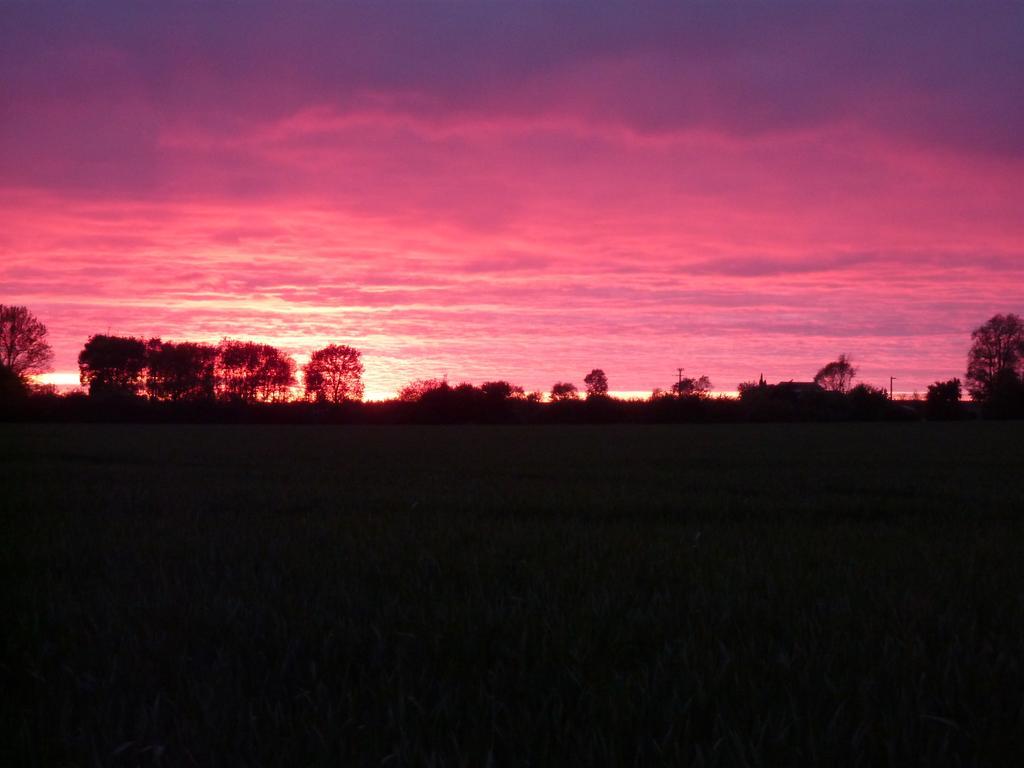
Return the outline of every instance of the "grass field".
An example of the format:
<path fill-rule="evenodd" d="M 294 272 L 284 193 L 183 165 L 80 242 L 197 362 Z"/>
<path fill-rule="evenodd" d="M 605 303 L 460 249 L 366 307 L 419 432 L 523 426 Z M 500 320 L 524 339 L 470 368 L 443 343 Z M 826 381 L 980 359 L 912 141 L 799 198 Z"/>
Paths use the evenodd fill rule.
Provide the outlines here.
<path fill-rule="evenodd" d="M 3 765 L 450 765 L 469 766 L 1011 765 L 1024 754 L 1024 424 L 1003 423 L 631 427 L 408 427 L 0 426 L 0 560 L 5 588 L 3 659 Z"/>

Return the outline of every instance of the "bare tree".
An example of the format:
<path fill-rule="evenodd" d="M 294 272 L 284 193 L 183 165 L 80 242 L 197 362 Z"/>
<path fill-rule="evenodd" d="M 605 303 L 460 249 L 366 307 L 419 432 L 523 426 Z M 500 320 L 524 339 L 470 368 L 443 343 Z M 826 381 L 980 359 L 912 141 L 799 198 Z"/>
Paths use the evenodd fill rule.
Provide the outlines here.
<path fill-rule="evenodd" d="M 827 391 L 843 393 L 848 392 L 857 373 L 856 369 L 847 355 L 841 354 L 838 359 L 827 364 L 818 371 L 813 380 L 817 384 Z"/>
<path fill-rule="evenodd" d="M 350 346 L 333 344 L 312 353 L 310 360 L 303 368 L 306 397 L 320 402 L 339 403 L 349 400 L 359 401 L 363 398 L 364 389 L 361 377 L 364 371 L 360 352 Z"/>
<path fill-rule="evenodd" d="M 4 305 L 0 303 L 0 366 L 8 369 L 24 382 L 32 374 L 48 371 L 53 358 L 51 347 L 47 342 L 47 328 L 24 306 Z"/>
<path fill-rule="evenodd" d="M 1010 380 L 1024 378 L 1024 323 L 1018 315 L 1010 313 L 1005 315 L 997 314 L 972 332 L 972 345 L 968 354 L 967 387 L 973 398 L 980 401 L 987 401 L 995 394 L 997 389 Z"/>
<path fill-rule="evenodd" d="M 601 369 L 594 369 L 584 377 L 584 382 L 588 398 L 601 397 L 607 396 L 608 390 L 608 381 L 605 372 Z"/>

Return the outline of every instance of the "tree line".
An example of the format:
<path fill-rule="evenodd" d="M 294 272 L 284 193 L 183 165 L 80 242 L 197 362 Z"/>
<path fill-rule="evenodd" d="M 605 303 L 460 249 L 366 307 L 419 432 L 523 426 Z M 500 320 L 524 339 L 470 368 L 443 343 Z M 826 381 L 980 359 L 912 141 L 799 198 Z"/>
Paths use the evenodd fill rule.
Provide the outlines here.
<path fill-rule="evenodd" d="M 226 339 L 215 345 L 107 335 L 95 335 L 89 338 L 78 357 L 81 382 L 91 397 L 106 398 L 146 397 L 157 401 L 188 402 L 216 400 L 248 404 L 286 402 L 295 398 L 297 366 L 293 358 L 270 344 Z M 352 347 L 333 344 L 314 352 L 303 369 L 303 396 L 310 401 L 336 403 L 362 400 L 363 394 L 361 353 Z"/>
<path fill-rule="evenodd" d="M 886 418 L 962 418 L 969 408 L 990 417 L 1024 417 L 1024 323 L 1017 314 L 997 314 L 972 332 L 964 382 L 973 402 L 969 407 L 963 401 L 964 385 L 958 377 L 930 385 L 923 401 L 894 402 L 890 391 L 864 383 L 854 384 L 858 371 L 847 354 L 823 365 L 811 381 L 767 383 L 764 379 L 739 384 L 737 399 L 711 398 L 712 384 L 707 376 L 680 377 L 666 389 L 655 389 L 646 401 L 624 401 L 610 397 L 608 376 L 597 367 L 584 376 L 582 392 L 572 381 L 555 382 L 548 393 L 532 392 L 505 380 L 450 385 L 446 379 L 423 379 L 404 385 L 390 405 L 364 403 L 363 366 L 359 349 L 334 343 L 313 352 L 301 371 L 293 358 L 273 345 L 227 338 L 216 344 L 100 334 L 89 337 L 78 356 L 80 378 L 90 404 L 102 404 L 102 413 L 146 413 L 140 403 L 162 404 L 164 414 L 185 413 L 184 406 L 206 406 L 206 417 L 218 418 L 210 406 L 230 406 L 236 416 L 240 410 L 274 406 L 280 415 L 286 406 L 315 405 L 323 417 L 325 407 L 344 407 L 349 420 L 359 420 L 358 407 L 364 417 L 416 421 L 631 421 Z M 47 370 L 53 361 L 46 328 L 26 307 L 0 305 L 0 400 L 6 413 L 31 412 L 31 401 L 48 398 L 50 413 L 63 408 L 52 401 L 59 396 L 33 385 L 30 377 Z M 80 411 L 90 407 L 80 402 L 82 395 L 66 395 L 63 399 Z"/>

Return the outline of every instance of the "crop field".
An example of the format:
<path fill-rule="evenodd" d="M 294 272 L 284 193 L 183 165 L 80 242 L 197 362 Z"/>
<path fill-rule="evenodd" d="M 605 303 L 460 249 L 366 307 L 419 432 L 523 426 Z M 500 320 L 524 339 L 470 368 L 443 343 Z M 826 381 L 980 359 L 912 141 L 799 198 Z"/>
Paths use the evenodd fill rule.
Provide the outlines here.
<path fill-rule="evenodd" d="M 1024 753 L 1024 425 L 1019 423 L 592 426 L 588 427 L 399 427 L 0 425 L 0 567 L 4 588 L 0 763 L 5 765 L 392 766 L 509 766 L 1010 765 Z"/>

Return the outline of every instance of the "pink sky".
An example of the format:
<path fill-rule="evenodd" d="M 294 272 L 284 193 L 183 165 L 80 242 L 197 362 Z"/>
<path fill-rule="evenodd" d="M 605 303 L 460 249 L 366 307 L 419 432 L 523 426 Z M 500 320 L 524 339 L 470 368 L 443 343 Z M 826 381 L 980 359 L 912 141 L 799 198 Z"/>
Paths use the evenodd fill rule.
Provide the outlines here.
<path fill-rule="evenodd" d="M 866 381 L 908 392 L 964 372 L 970 330 L 997 312 L 1024 310 L 1024 5 L 933 5 L 816 10 L 811 6 L 672 9 L 668 6 L 469 4 L 457 5 L 306 6 L 286 13 L 262 5 L 170 11 L 136 4 L 78 11 L 35 4 L 0 7 L 0 303 L 26 304 L 49 326 L 57 372 L 72 372 L 84 339 L 97 332 L 215 341 L 224 336 L 271 341 L 300 358 L 327 342 L 346 343 L 363 350 L 368 394 L 385 395 L 413 378 L 507 379 L 538 390 L 601 366 L 618 392 L 670 386 L 678 366 L 710 377 L 719 391 L 756 377 L 806 379 L 841 352 L 852 355 Z"/>

